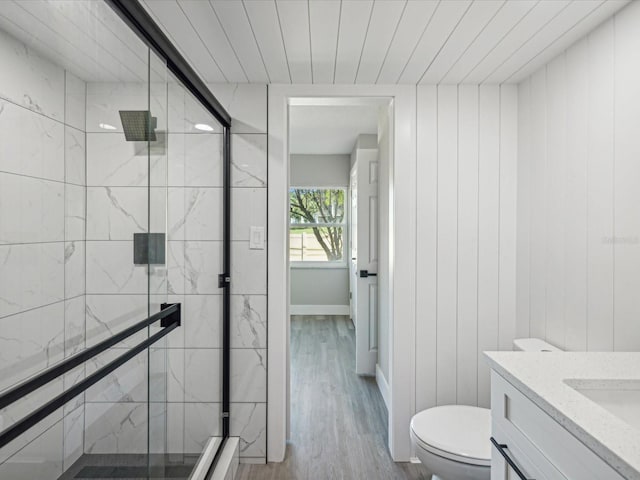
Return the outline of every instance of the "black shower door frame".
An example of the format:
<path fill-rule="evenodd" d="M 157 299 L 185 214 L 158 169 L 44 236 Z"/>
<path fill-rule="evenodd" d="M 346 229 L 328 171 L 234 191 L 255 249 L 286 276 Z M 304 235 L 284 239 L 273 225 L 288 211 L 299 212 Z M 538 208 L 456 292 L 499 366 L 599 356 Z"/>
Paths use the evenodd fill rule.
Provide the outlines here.
<path fill-rule="evenodd" d="M 165 61 L 168 69 L 183 85 L 216 119 L 223 128 L 223 271 L 218 276 L 218 285 L 223 290 L 222 369 L 222 441 L 212 465 L 216 462 L 230 433 L 230 327 L 231 241 L 231 117 L 202 80 L 146 11 L 138 0 L 104 0 L 147 45 L 161 58 Z"/>

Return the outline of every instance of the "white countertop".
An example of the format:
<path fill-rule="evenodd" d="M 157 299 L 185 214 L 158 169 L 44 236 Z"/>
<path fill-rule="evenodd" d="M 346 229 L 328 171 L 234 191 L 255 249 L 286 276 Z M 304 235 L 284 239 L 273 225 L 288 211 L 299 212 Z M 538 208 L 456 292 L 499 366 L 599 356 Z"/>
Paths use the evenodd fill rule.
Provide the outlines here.
<path fill-rule="evenodd" d="M 568 385 L 564 380 L 606 380 L 610 387 L 617 380 L 640 380 L 640 353 L 605 352 L 485 352 L 490 366 L 565 428 L 625 478 L 640 480 L 640 430 L 624 422 Z"/>

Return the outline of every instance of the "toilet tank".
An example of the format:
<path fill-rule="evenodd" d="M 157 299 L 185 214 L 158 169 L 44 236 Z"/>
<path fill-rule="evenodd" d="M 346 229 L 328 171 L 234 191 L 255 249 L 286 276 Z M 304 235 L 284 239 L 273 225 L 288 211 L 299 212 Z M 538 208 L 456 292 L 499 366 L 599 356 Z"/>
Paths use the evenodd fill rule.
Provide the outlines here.
<path fill-rule="evenodd" d="M 519 339 L 514 339 L 514 350 L 517 351 L 542 352 L 546 351 L 555 352 L 563 351 L 562 350 L 540 339 L 536 338 L 523 338 Z"/>

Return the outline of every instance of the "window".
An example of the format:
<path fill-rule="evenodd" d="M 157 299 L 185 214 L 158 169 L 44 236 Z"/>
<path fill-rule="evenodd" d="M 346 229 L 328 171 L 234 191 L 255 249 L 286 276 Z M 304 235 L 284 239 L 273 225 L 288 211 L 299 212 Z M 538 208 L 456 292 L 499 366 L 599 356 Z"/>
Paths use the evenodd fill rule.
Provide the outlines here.
<path fill-rule="evenodd" d="M 345 201 L 346 189 L 338 188 L 291 188 L 289 193 L 290 197 L 290 262 L 316 262 L 345 263 L 344 252 L 345 236 L 346 232 Z"/>

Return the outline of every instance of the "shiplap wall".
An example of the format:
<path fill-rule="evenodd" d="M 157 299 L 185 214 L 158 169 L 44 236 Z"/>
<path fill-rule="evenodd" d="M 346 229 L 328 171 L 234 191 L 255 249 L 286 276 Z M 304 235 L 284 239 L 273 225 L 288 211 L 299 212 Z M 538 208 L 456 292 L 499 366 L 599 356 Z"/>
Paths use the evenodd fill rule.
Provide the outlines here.
<path fill-rule="evenodd" d="M 632 3 L 519 85 L 519 165 L 518 172 L 517 333 L 522 336 L 535 335 L 568 350 L 640 350 L 640 187 L 640 1 Z"/>
<path fill-rule="evenodd" d="M 416 411 L 435 405 L 452 403 L 489 406 L 489 371 L 481 352 L 486 350 L 511 349 L 515 328 L 517 136 L 517 87 L 510 85 L 440 85 L 436 86 L 418 86 L 417 155 L 418 231 L 416 305 L 417 316 L 416 341 Z"/>

